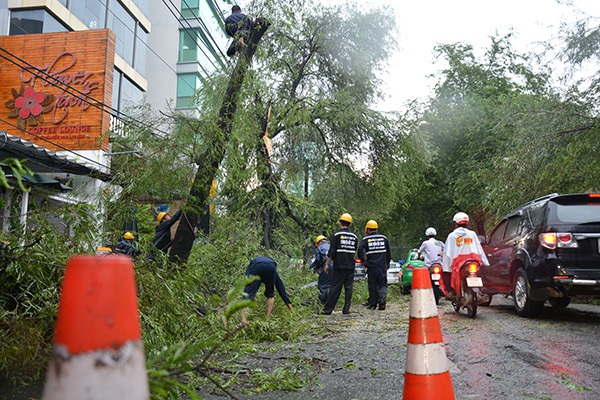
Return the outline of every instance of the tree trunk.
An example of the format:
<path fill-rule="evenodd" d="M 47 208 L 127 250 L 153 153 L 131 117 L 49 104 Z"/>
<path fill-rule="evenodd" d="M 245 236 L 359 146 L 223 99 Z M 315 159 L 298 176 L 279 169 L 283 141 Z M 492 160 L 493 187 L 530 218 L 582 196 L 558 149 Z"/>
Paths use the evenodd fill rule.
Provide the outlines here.
<path fill-rule="evenodd" d="M 269 101 L 265 115 L 261 117 L 261 131 L 258 137 L 257 146 L 257 156 L 256 163 L 257 177 L 261 183 L 258 194 L 262 199 L 263 210 L 261 210 L 263 235 L 263 246 L 267 249 L 271 249 L 273 245 L 272 231 L 273 219 L 276 213 L 274 200 L 276 193 L 276 189 L 273 184 L 274 179 L 273 174 L 273 169 L 271 161 L 271 144 L 269 136 L 269 126 L 271 105 Z"/>
<path fill-rule="evenodd" d="M 225 157 L 226 149 L 230 136 L 239 99 L 239 94 L 245 77 L 260 40 L 270 25 L 267 21 L 259 18 L 255 22 L 255 26 L 251 34 L 247 45 L 238 57 L 237 63 L 229 81 L 219 114 L 216 132 L 206 132 L 204 139 L 210 144 L 204 153 L 197 155 L 198 170 L 179 224 L 170 253 L 170 261 L 181 264 L 187 262 L 195 239 L 195 233 L 198 228 L 203 211 L 209 197 L 212 183 L 216 177 L 220 164 Z"/>

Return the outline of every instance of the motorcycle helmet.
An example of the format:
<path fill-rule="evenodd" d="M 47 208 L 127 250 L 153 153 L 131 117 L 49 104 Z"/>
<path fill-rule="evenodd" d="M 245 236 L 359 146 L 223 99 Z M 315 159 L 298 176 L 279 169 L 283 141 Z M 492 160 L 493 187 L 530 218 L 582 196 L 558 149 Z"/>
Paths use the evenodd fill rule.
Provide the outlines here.
<path fill-rule="evenodd" d="M 433 227 L 430 227 L 426 229 L 425 234 L 428 237 L 432 236 L 436 236 L 437 232 L 436 231 Z"/>
<path fill-rule="evenodd" d="M 469 217 L 466 213 L 462 212 L 459 212 L 454 215 L 453 220 L 456 223 L 460 225 L 467 224 L 469 223 Z"/>

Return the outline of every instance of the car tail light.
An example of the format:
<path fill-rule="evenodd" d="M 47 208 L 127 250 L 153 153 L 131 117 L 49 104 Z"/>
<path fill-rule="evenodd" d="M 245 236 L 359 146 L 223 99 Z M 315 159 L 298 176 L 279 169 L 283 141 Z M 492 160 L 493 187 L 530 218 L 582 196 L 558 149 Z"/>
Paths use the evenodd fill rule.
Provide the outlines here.
<path fill-rule="evenodd" d="M 541 245 L 549 249 L 564 248 L 577 248 L 578 246 L 577 242 L 571 233 L 561 233 L 547 232 L 539 235 L 539 238 Z"/>
<path fill-rule="evenodd" d="M 467 270 L 469 274 L 475 274 L 478 272 L 479 268 L 479 264 L 475 262 L 469 262 L 467 266 Z"/>
<path fill-rule="evenodd" d="M 600 193 L 590 193 L 592 194 L 587 195 L 591 198 L 600 198 Z"/>

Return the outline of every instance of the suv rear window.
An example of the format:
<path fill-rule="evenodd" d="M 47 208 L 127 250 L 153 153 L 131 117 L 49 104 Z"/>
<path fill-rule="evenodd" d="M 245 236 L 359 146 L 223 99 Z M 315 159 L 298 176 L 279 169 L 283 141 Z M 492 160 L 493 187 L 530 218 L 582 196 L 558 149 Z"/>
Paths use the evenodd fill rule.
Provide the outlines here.
<path fill-rule="evenodd" d="M 548 218 L 550 223 L 577 224 L 594 223 L 600 223 L 600 199 L 596 198 L 588 198 L 587 196 L 583 196 L 576 199 L 565 199 L 565 201 L 561 201 L 562 199 L 557 198 L 549 202 L 550 206 L 550 212 Z"/>

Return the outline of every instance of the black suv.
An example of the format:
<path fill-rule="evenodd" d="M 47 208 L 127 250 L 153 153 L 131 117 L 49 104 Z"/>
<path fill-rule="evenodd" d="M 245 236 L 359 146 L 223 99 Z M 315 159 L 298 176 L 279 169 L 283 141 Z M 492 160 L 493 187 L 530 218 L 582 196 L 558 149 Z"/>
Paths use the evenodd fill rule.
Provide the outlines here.
<path fill-rule="evenodd" d="M 552 194 L 527 203 L 508 214 L 495 228 L 483 247 L 490 263 L 490 267 L 482 267 L 483 291 L 491 296 L 495 294 L 512 295 L 517 313 L 522 316 L 535 317 L 542 312 L 545 301 L 556 307 L 566 307 L 570 301 L 570 296 L 583 295 L 600 295 L 600 194 L 570 194 L 566 195 Z"/>

